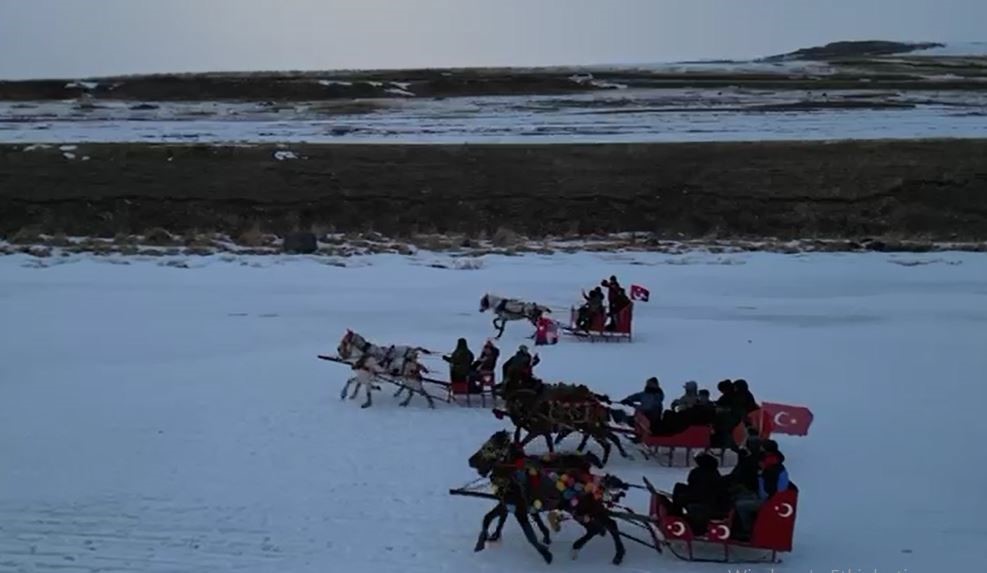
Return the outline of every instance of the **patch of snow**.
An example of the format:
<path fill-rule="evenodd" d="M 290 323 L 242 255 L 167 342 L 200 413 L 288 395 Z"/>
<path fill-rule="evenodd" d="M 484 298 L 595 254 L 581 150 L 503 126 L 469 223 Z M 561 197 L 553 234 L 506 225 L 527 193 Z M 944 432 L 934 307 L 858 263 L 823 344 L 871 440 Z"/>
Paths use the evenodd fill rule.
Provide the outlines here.
<path fill-rule="evenodd" d="M 96 89 L 99 84 L 95 82 L 77 81 L 65 84 L 65 89 L 74 89 L 78 88 L 87 90 L 91 91 Z"/>
<path fill-rule="evenodd" d="M 327 87 L 334 86 L 341 86 L 348 87 L 353 85 L 353 83 L 349 81 L 331 80 L 319 80 L 318 83 L 323 86 Z"/>
<path fill-rule="evenodd" d="M 117 563 L 138 571 L 323 571 L 426 572 L 445 570 L 540 572 L 548 570 L 514 523 L 507 524 L 501 544 L 473 553 L 481 517 L 493 506 L 486 501 L 449 496 L 447 491 L 478 477 L 466 461 L 492 432 L 511 427 L 484 408 L 465 408 L 439 401 L 431 411 L 417 398 L 403 409 L 386 386 L 367 410 L 338 394 L 351 371 L 314 358 L 332 352 L 347 327 L 386 343 L 411 343 L 446 352 L 463 336 L 475 352 L 492 333 L 489 316 L 475 312 L 482 292 L 506 292 L 562 310 L 563 320 L 583 289 L 614 273 L 625 284 L 643 284 L 662 296 L 635 305 L 633 343 L 591 344 L 568 340 L 540 348 L 539 378 L 579 382 L 617 399 L 640 390 L 646 377 L 659 376 L 673 399 L 686 379 L 713 390 L 718 379 L 744 377 L 759 400 L 807 405 L 817 416 L 808 437 L 776 436 L 792 479 L 801 489 L 793 549 L 778 571 L 829 571 L 857 563 L 865 571 L 974 571 L 984 558 L 979 539 L 985 500 L 979 495 L 987 460 L 975 453 L 986 433 L 983 334 L 987 319 L 987 255 L 950 254 L 963 265 L 895 266 L 881 253 L 845 255 L 747 255 L 746 265 L 640 266 L 590 255 L 484 257 L 485 267 L 464 274 L 415 265 L 400 256 L 362 257 L 341 269 L 309 259 L 284 257 L 282 265 L 226 263 L 219 257 L 171 259 L 178 269 L 140 261 L 124 266 L 83 259 L 69 265 L 23 268 L 29 256 L 0 257 L 3 362 L 0 380 L 0 496 L 4 565 L 11 571 L 64 568 L 92 571 Z M 584 530 L 567 521 L 549 547 L 570 573 L 611 570 L 612 543 L 594 537 L 574 562 L 563 555 Z M 688 470 L 614 456 L 604 471 L 638 485 L 643 475 L 663 490 L 685 479 Z M 625 570 L 719 571 L 727 566 L 681 565 L 666 554 L 626 542 Z M 889 441 L 887 428 L 910 428 L 934 410 L 964 422 L 957 431 L 917 431 Z M 532 326 L 514 321 L 497 344 L 508 355 L 531 334 Z M 633 489 L 622 503 L 642 513 L 648 510 L 647 493 Z M 642 262 L 658 264 L 670 256 L 640 253 Z M 428 362 L 441 377 L 445 366 L 437 355 Z M 962 459 L 964 471 L 942 471 Z M 579 441 L 572 437 L 559 448 L 572 449 Z"/>
<path fill-rule="evenodd" d="M 629 87 L 625 84 L 615 83 L 602 80 L 593 80 L 589 83 L 594 86 L 605 89 L 626 89 Z"/>
<path fill-rule="evenodd" d="M 24 152 L 29 152 L 38 150 L 49 149 L 53 146 L 49 145 L 43 144 L 34 144 L 28 146 L 23 149 Z"/>
<path fill-rule="evenodd" d="M 68 152 L 63 152 L 63 157 L 67 159 L 72 160 L 76 159 L 76 154 Z"/>
<path fill-rule="evenodd" d="M 403 96 L 408 97 L 415 97 L 415 94 L 406 90 L 397 88 L 389 88 L 384 91 L 391 94 Z"/>
<path fill-rule="evenodd" d="M 299 158 L 294 152 L 290 151 L 286 151 L 282 150 L 283 151 L 276 151 L 274 154 L 275 159 L 279 161 L 290 160 L 294 160 Z"/>
<path fill-rule="evenodd" d="M 396 86 L 401 89 L 405 90 L 409 90 L 411 83 L 412 82 L 390 82 L 392 86 L 393 85 Z"/>
<path fill-rule="evenodd" d="M 74 151 L 78 149 L 78 146 L 74 145 L 64 145 L 59 147 L 59 150 L 64 151 Z"/>

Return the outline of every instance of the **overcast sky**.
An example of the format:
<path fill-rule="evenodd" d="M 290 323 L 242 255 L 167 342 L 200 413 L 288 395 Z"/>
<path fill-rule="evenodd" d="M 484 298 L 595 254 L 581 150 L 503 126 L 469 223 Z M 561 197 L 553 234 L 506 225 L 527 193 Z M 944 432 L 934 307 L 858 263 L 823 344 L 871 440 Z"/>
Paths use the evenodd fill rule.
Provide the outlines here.
<path fill-rule="evenodd" d="M 0 78 L 65 77 L 177 71 L 314 69 L 622 63 L 641 63 L 693 59 L 758 57 L 842 39 L 975 41 L 987 39 L 987 0 L 0 0 Z"/>

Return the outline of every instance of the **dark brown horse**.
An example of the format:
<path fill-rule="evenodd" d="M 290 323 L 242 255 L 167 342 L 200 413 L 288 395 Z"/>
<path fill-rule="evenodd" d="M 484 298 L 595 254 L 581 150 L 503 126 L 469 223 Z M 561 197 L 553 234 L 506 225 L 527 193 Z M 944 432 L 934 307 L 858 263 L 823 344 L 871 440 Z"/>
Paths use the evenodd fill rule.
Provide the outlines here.
<path fill-rule="evenodd" d="M 609 425 L 611 418 L 609 407 L 605 404 L 606 397 L 597 395 L 584 386 L 577 386 L 565 384 L 544 385 L 539 381 L 532 379 L 528 383 L 513 387 L 505 387 L 502 393 L 506 404 L 506 411 L 494 411 L 499 418 L 506 414 L 516 427 L 515 438 L 524 447 L 540 436 L 545 439 L 549 452 L 553 452 L 555 446 L 571 433 L 579 433 L 583 436 L 577 451 L 582 451 L 591 438 L 603 449 L 603 465 L 608 461 L 613 443 L 624 459 L 633 459 L 622 447 L 619 436 L 612 431 Z M 519 436 L 522 430 L 528 433 L 522 440 Z"/>
<path fill-rule="evenodd" d="M 575 542 L 572 549 L 572 558 L 576 558 L 579 550 L 594 536 L 610 533 L 614 541 L 616 552 L 612 563 L 621 564 L 625 551 L 616 522 L 606 504 L 617 501 L 626 494 L 627 485 L 613 476 L 594 476 L 589 469 L 599 461 L 590 455 L 526 456 L 505 430 L 494 434 L 469 460 L 469 465 L 483 477 L 489 477 L 495 488 L 499 504 L 484 517 L 482 528 L 475 550 L 481 551 L 488 540 L 498 538 L 507 514 L 513 513 L 530 544 L 550 563 L 553 557 L 547 546 L 550 542 L 549 533 L 538 513 L 556 511 L 565 512 L 586 529 L 586 533 Z M 502 518 L 493 538 L 486 532 L 494 519 L 498 517 Z M 536 536 L 528 518 L 534 520 L 543 534 L 541 542 Z"/>

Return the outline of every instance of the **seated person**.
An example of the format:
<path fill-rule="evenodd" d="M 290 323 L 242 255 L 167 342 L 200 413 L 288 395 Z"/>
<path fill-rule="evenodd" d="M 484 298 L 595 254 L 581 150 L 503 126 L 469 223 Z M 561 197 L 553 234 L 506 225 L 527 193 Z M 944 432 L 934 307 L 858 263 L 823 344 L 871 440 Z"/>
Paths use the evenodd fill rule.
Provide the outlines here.
<path fill-rule="evenodd" d="M 654 428 L 660 423 L 663 406 L 664 394 L 656 377 L 652 377 L 647 380 L 643 391 L 631 395 L 620 401 L 621 404 L 635 407 L 636 412 L 642 413 L 648 418 L 650 426 Z M 633 426 L 635 421 L 623 411 L 615 409 L 611 411 L 615 422 Z"/>
<path fill-rule="evenodd" d="M 695 458 L 697 466 L 688 473 L 687 484 L 676 484 L 673 494 L 673 508 L 682 508 L 695 535 L 704 535 L 710 519 L 721 518 L 728 514 L 730 506 L 727 483 L 718 470 L 718 460 L 707 452 L 701 452 Z"/>
<path fill-rule="evenodd" d="M 734 506 L 736 510 L 736 518 L 735 537 L 740 540 L 749 540 L 753 531 L 753 527 L 757 514 L 763 503 L 776 493 L 790 488 L 798 490 L 790 483 L 787 470 L 784 465 L 784 456 L 778 449 L 777 443 L 772 440 L 764 440 L 761 444 L 761 451 L 758 462 L 757 485 L 757 490 L 752 492 L 748 491 L 734 496 Z"/>

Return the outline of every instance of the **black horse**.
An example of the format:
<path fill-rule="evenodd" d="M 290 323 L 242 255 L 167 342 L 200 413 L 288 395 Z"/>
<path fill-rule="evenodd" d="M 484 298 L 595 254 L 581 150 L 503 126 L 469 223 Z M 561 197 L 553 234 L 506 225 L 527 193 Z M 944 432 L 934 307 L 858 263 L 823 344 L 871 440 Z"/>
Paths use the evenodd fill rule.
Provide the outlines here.
<path fill-rule="evenodd" d="M 614 541 L 616 552 L 612 563 L 621 564 L 625 552 L 617 524 L 606 505 L 608 501 L 617 501 L 625 495 L 628 485 L 613 476 L 596 477 L 590 472 L 591 466 L 602 466 L 594 455 L 566 454 L 554 456 L 526 456 L 507 431 L 498 431 L 469 459 L 469 465 L 483 477 L 489 477 L 496 489 L 499 504 L 484 517 L 482 528 L 475 550 L 481 551 L 488 540 L 497 539 L 508 514 L 512 511 L 530 544 L 550 563 L 553 557 L 547 546 L 551 542 L 548 530 L 538 514 L 545 511 L 561 511 L 569 514 L 586 529 L 586 533 L 575 542 L 572 549 L 572 558 L 576 558 L 579 550 L 594 536 L 610 533 Z M 573 489 L 559 489 L 556 477 L 564 475 L 581 484 L 592 484 Z M 493 537 L 487 533 L 490 525 L 497 516 L 502 519 Z M 530 515 L 543 534 L 541 542 L 536 536 L 529 520 Z"/>
<path fill-rule="evenodd" d="M 516 427 L 515 440 L 520 440 L 522 448 L 540 436 L 544 438 L 549 452 L 553 452 L 555 446 L 572 433 L 583 434 L 577 451 L 582 452 L 591 438 L 603 449 L 603 464 L 609 460 L 612 445 L 616 446 L 621 456 L 626 459 L 633 459 L 622 446 L 619 436 L 608 426 L 613 417 L 604 402 L 608 397 L 595 394 L 584 387 L 563 384 L 545 385 L 539 383 L 535 385 L 528 384 L 518 389 L 505 389 L 502 393 L 506 406 L 506 411 L 494 411 L 501 418 L 505 413 Z M 573 394 L 581 397 L 577 404 L 571 404 Z M 519 435 L 523 429 L 527 434 L 522 440 Z"/>

